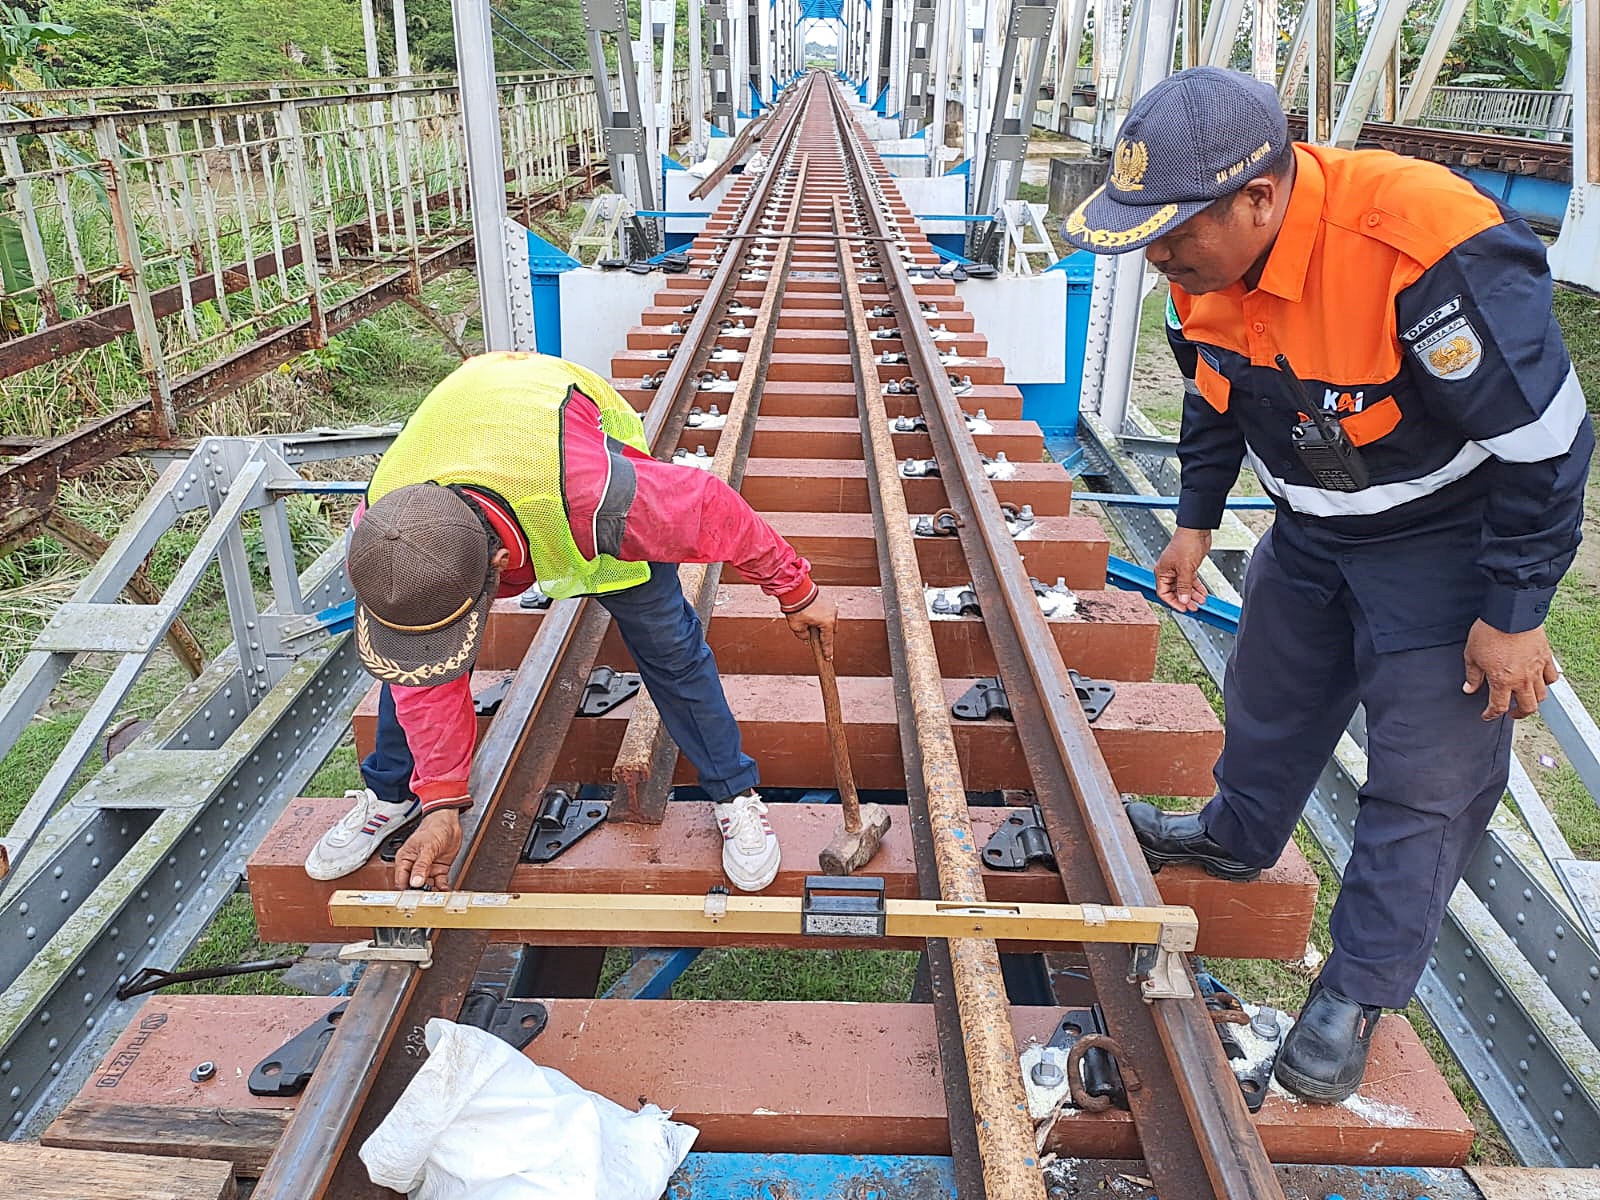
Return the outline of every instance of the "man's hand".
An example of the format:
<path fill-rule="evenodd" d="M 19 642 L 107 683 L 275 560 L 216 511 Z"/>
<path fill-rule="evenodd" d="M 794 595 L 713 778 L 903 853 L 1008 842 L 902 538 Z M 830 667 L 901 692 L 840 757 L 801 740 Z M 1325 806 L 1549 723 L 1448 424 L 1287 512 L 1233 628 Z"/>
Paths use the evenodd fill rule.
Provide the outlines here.
<path fill-rule="evenodd" d="M 828 592 L 819 592 L 815 600 L 805 608 L 797 612 L 785 614 L 786 622 L 795 636 L 808 641 L 812 627 L 820 631 L 825 660 L 832 661 L 837 614 L 837 604 Z"/>
<path fill-rule="evenodd" d="M 1170 607 L 1181 612 L 1196 612 L 1210 595 L 1198 572 L 1211 547 L 1212 531 L 1179 527 L 1158 560 L 1154 572 L 1158 597 Z"/>
<path fill-rule="evenodd" d="M 1548 686 L 1561 677 L 1542 627 L 1515 634 L 1504 633 L 1478 619 L 1469 633 L 1464 652 L 1465 679 L 1462 692 L 1473 694 L 1487 681 L 1489 686 L 1488 702 L 1482 716 L 1485 721 L 1501 718 L 1515 700 L 1514 718 L 1520 719 L 1532 715 L 1548 694 Z"/>
<path fill-rule="evenodd" d="M 418 825 L 397 854 L 394 869 L 394 884 L 397 889 L 418 889 L 428 884 L 435 890 L 446 890 L 449 884 L 448 873 L 462 845 L 462 835 L 459 811 L 452 809 L 441 809 L 424 815 Z"/>

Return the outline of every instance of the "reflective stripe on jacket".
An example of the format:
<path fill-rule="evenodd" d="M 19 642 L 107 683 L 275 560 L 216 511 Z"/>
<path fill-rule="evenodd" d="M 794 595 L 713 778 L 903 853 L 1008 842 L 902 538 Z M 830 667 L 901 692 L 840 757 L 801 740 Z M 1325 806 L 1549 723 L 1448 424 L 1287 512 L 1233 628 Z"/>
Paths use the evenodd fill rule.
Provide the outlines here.
<path fill-rule="evenodd" d="M 1400 560 L 1374 566 L 1386 547 L 1435 563 L 1456 559 L 1469 542 L 1470 576 L 1450 576 L 1454 600 L 1497 628 L 1515 633 L 1538 626 L 1580 540 L 1583 487 L 1594 439 L 1581 390 L 1552 313 L 1552 284 L 1542 243 L 1522 220 L 1443 167 L 1383 152 L 1301 146 L 1285 219 L 1257 285 L 1191 297 L 1173 285 L 1167 331 L 1185 380 L 1179 525 L 1215 529 L 1228 491 L 1246 458 L 1275 502 L 1288 536 L 1314 557 L 1380 571 L 1384 603 L 1434 603 L 1427 588 L 1406 602 L 1411 583 Z M 1372 485 L 1353 493 L 1323 489 L 1297 459 L 1289 436 L 1310 403 L 1337 418 L 1369 467 Z M 1398 617 L 1408 643 L 1460 625 L 1458 613 Z M 1296 394 L 1273 363 L 1283 353 L 1310 394 Z"/>

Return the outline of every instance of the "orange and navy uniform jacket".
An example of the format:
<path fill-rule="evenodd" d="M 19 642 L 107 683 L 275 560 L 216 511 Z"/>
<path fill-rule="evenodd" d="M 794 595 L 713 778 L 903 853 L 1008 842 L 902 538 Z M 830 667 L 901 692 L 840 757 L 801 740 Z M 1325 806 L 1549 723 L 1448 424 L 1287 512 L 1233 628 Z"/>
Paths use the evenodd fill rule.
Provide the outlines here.
<path fill-rule="evenodd" d="M 1257 286 L 1192 296 L 1173 285 L 1167 331 L 1187 388 L 1178 453 L 1182 470 L 1178 525 L 1216 529 L 1242 463 L 1247 460 L 1276 504 L 1273 549 L 1309 601 L 1327 603 L 1348 586 L 1380 653 L 1463 641 L 1475 619 L 1512 634 L 1538 627 L 1580 541 L 1584 483 L 1594 440 L 1581 389 L 1552 313 L 1552 285 L 1543 245 L 1523 221 L 1444 167 L 1387 153 L 1297 145 L 1296 171 L 1286 215 Z M 1313 402 L 1338 419 L 1370 469 L 1370 485 L 1355 492 L 1326 491 L 1298 461 L 1289 434 Z M 1307 390 L 1297 394 L 1273 362 L 1283 353 Z"/>

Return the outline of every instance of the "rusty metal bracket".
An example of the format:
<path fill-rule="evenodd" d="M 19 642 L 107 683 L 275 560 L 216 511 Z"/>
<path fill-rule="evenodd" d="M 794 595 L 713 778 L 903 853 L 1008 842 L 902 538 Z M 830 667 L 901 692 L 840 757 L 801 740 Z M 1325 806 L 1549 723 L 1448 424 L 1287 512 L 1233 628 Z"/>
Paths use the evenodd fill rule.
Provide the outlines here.
<path fill-rule="evenodd" d="M 542 591 L 538 586 L 534 585 L 519 596 L 519 607 L 525 610 L 549 610 L 554 600 Z"/>
<path fill-rule="evenodd" d="M 973 585 L 969 582 L 965 587 L 959 588 L 940 589 L 936 591 L 930 606 L 933 614 L 946 616 L 981 615 L 981 606 Z"/>
<path fill-rule="evenodd" d="M 983 720 L 995 714 L 1013 720 L 1010 703 L 1001 680 L 997 677 L 985 677 L 977 680 L 952 706 L 952 715 L 963 720 Z M 1116 689 L 1114 684 L 1089 678 L 1069 669 L 1069 677 L 1090 724 L 1097 720 L 1115 695 Z"/>
<path fill-rule="evenodd" d="M 917 536 L 928 537 L 947 537 L 956 536 L 963 523 L 962 518 L 950 508 L 940 510 L 934 514 L 917 516 L 913 524 L 913 531 Z"/>
<path fill-rule="evenodd" d="M 1129 1106 L 1125 1085 L 1118 1063 L 1112 1052 L 1103 1045 L 1090 1045 L 1081 1055 L 1078 1079 L 1082 1092 L 1113 1107 L 1128 1110 Z M 1097 1001 L 1088 1008 L 1068 1010 L 1062 1016 L 1046 1046 L 1068 1051 L 1068 1062 L 1071 1063 L 1071 1051 L 1081 1039 L 1088 1037 L 1105 1037 L 1109 1032 L 1101 1006 Z"/>
<path fill-rule="evenodd" d="M 1038 805 L 1033 805 L 1028 810 L 1011 815 L 990 838 L 983 851 L 984 866 L 999 870 L 1020 871 L 1037 862 L 1054 871 L 1057 866 L 1055 855 L 1043 823 L 1042 812 Z"/>
<path fill-rule="evenodd" d="M 482 689 L 473 695 L 473 708 L 475 717 L 486 717 L 493 716 L 508 693 L 512 680 L 512 675 L 507 675 Z"/>
<path fill-rule="evenodd" d="M 529 863 L 545 863 L 551 861 L 606 820 L 611 804 L 607 801 L 584 801 L 576 799 L 565 789 L 553 787 L 546 791 L 524 847 L 522 861 Z"/>
<path fill-rule="evenodd" d="M 1005 519 L 1007 527 L 1013 538 L 1019 537 L 1028 529 L 1034 525 L 1036 518 L 1031 505 L 1025 504 L 1020 507 L 1004 502 L 1000 507 Z"/>
<path fill-rule="evenodd" d="M 422 814 L 419 808 L 415 815 L 404 823 L 388 832 L 380 844 L 377 856 L 380 861 L 391 863 L 395 861 L 400 850 L 413 832 Z"/>
<path fill-rule="evenodd" d="M 1141 1091 L 1142 1081 L 1116 1040 L 1103 1032 L 1086 1033 L 1075 1040 L 1069 1051 L 1066 1068 L 1068 1085 L 1073 1104 L 1082 1111 L 1099 1112 L 1111 1108 L 1115 1102 L 1115 1094 L 1094 1094 L 1089 1089 L 1088 1071 L 1084 1069 L 1088 1055 L 1098 1050 L 1111 1059 L 1120 1076 L 1124 1103 L 1127 1093 Z"/>
<path fill-rule="evenodd" d="M 1277 1048 L 1252 1066 L 1248 1062 L 1246 1053 L 1233 1028 L 1237 1025 L 1248 1025 L 1258 1038 L 1262 1036 L 1257 1030 L 1256 1022 L 1247 1014 L 1238 998 L 1229 992 L 1222 990 L 1202 974 L 1199 979 L 1204 1002 L 1238 1083 L 1248 1111 L 1254 1114 L 1260 1110 L 1266 1097 L 1277 1055 Z M 1270 1022 L 1275 1039 L 1281 1041 L 1274 1015 Z"/>
<path fill-rule="evenodd" d="M 640 675 L 630 672 L 619 672 L 607 666 L 598 666 L 591 672 L 578 708 L 578 715 L 592 717 L 607 713 L 638 693 L 642 683 Z"/>

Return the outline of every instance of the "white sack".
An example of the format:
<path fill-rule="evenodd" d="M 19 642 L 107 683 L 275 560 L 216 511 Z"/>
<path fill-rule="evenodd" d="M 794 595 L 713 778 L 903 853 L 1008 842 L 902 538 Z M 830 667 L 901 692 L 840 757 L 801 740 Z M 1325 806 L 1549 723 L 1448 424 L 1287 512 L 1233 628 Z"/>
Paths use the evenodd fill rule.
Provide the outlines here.
<path fill-rule="evenodd" d="M 392 1110 L 358 1152 L 374 1183 L 410 1194 L 413 1200 L 657 1200 L 697 1137 L 697 1129 L 674 1121 L 652 1104 L 635 1113 L 578 1086 L 556 1069 L 541 1067 L 497 1037 L 476 1028 L 433 1018 L 426 1026 L 427 1059 Z"/>

